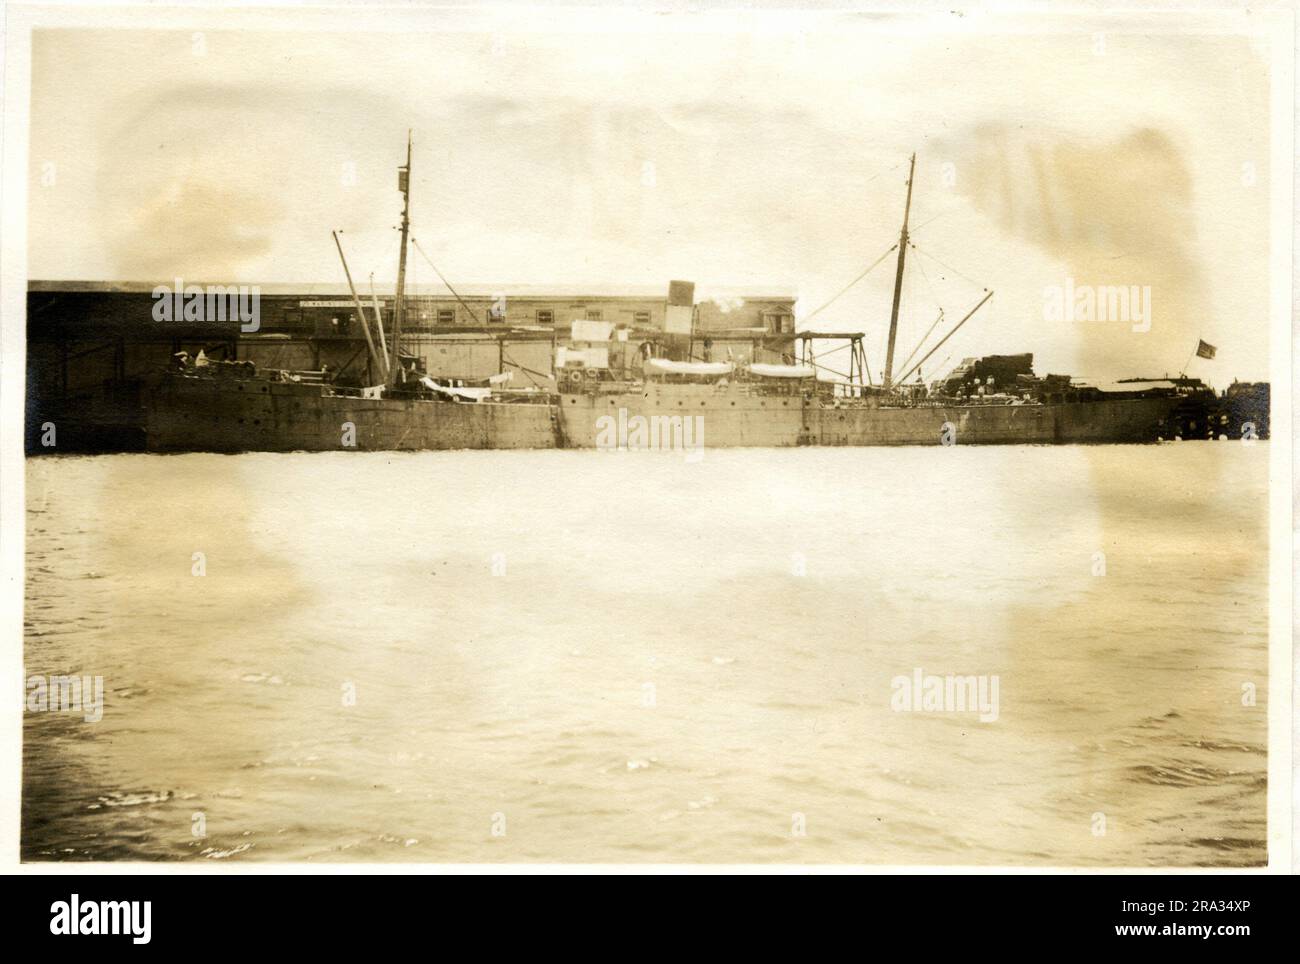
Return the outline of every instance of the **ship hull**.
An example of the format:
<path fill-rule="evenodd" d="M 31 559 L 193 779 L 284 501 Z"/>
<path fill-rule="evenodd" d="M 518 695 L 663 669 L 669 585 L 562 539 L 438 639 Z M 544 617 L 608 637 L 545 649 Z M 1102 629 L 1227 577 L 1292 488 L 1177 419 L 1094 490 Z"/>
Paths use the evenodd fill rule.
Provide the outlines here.
<path fill-rule="evenodd" d="M 683 433 L 662 418 L 699 417 L 690 428 L 690 443 L 696 447 L 873 446 L 953 444 L 1067 444 L 1151 442 L 1174 434 L 1170 417 L 1180 400 L 1172 396 L 1051 404 L 900 407 L 833 406 L 780 396 L 680 395 L 654 391 L 619 395 L 561 395 L 560 418 L 564 445 L 577 448 L 606 446 L 612 434 L 621 444 L 637 443 L 635 418 L 660 419 L 657 436 L 675 438 Z M 654 425 L 647 425 L 646 436 L 655 436 Z"/>
<path fill-rule="evenodd" d="M 597 448 L 601 447 L 720 448 L 743 447 L 1143 443 L 1174 435 L 1172 413 L 1180 401 L 1172 396 L 1048 404 L 905 407 L 871 407 L 858 403 L 825 404 L 797 396 L 767 396 L 676 387 L 617 394 L 562 394 L 551 403 L 457 402 L 422 399 L 365 399 L 332 394 L 317 386 L 252 379 L 244 380 L 165 375 L 149 393 L 145 407 L 145 444 L 149 451 L 286 451 Z"/>
<path fill-rule="evenodd" d="M 318 386 L 253 379 L 243 380 L 164 375 L 150 391 L 145 408 L 146 448 L 155 452 L 337 451 L 342 450 L 381 451 L 456 449 L 519 449 L 556 447 L 552 405 L 545 404 L 463 403 L 422 399 L 366 399 L 325 393 Z"/>

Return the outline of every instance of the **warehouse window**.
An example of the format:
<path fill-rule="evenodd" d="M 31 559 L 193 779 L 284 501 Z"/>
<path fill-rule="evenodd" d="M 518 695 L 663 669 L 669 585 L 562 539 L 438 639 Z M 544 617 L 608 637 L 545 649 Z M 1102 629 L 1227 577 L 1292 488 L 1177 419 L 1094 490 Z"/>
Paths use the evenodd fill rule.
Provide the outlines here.
<path fill-rule="evenodd" d="M 586 309 L 585 316 L 586 320 L 595 321 L 599 321 L 603 319 L 603 313 L 601 309 Z"/>
<path fill-rule="evenodd" d="M 536 314 L 536 320 L 539 325 L 553 325 L 554 321 L 553 311 L 546 309 L 539 309 Z"/>
<path fill-rule="evenodd" d="M 769 311 L 762 314 L 764 327 L 770 332 L 780 334 L 788 334 L 794 332 L 794 319 L 792 314 L 780 311 Z"/>
<path fill-rule="evenodd" d="M 650 312 L 646 311 L 638 311 L 634 313 L 634 322 L 638 325 L 649 325 L 651 318 Z"/>
<path fill-rule="evenodd" d="M 453 325 L 455 322 L 455 314 L 454 309 L 439 309 L 437 315 L 437 323 L 441 325 Z"/>

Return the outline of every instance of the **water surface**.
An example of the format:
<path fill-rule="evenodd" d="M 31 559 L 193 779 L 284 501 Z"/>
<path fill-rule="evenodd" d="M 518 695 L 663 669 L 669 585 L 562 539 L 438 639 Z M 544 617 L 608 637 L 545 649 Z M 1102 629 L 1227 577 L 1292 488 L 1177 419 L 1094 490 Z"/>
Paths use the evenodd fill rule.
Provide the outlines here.
<path fill-rule="evenodd" d="M 699 463 L 671 453 L 527 452 L 46 458 L 28 460 L 26 673 L 102 675 L 106 693 L 103 720 L 29 711 L 24 721 L 23 858 L 344 861 L 736 861 L 1174 866 L 1265 863 L 1268 445 L 1190 443 L 1155 446 L 707 451 Z M 998 717 L 891 709 L 891 680 L 915 672 L 999 677 Z M 1254 683 L 1259 705 L 1243 706 L 1243 685 Z"/>

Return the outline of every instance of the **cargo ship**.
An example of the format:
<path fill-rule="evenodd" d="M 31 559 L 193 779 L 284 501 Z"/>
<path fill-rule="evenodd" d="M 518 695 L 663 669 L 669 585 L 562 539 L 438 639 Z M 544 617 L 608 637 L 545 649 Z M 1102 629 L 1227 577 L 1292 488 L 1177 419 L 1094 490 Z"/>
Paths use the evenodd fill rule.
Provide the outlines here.
<path fill-rule="evenodd" d="M 391 324 L 386 330 L 376 303 L 368 315 L 339 243 L 340 260 L 378 384 L 345 386 L 331 380 L 330 373 L 259 369 L 249 362 L 181 358 L 148 381 L 143 397 L 145 446 L 149 451 L 386 451 L 454 449 L 853 446 L 949 444 L 1150 443 L 1179 434 L 1180 413 L 1204 401 L 1204 390 L 1175 385 L 1108 392 L 1058 376 L 1034 376 L 1031 355 L 1015 356 L 1014 372 L 980 376 L 978 359 L 968 359 L 953 377 L 922 385 L 920 367 L 994 296 L 991 290 L 920 359 L 921 344 L 895 372 L 894 363 L 915 164 L 911 158 L 902 226 L 897 254 L 886 358 L 879 385 L 870 378 L 861 332 L 798 332 L 792 336 L 800 351 L 777 361 L 701 359 L 693 323 L 694 285 L 672 281 L 663 329 L 653 333 L 617 330 L 610 324 L 577 319 L 551 359 L 555 390 L 511 385 L 506 371 L 479 381 L 430 375 L 403 340 L 406 265 L 410 222 L 411 145 L 408 138 L 406 165 L 398 169 L 402 208 L 397 280 Z M 830 380 L 817 352 L 828 341 L 851 353 L 848 376 Z"/>

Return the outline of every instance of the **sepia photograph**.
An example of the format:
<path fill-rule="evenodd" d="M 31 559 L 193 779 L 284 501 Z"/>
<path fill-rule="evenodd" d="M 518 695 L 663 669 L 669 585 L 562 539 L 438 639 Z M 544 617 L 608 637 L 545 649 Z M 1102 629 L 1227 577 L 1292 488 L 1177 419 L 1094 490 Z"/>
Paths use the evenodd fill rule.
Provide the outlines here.
<path fill-rule="evenodd" d="M 9 6 L 5 42 L 3 426 L 5 649 L 22 693 L 7 711 L 5 842 L 14 872 L 309 872 L 333 865 L 505 872 L 677 872 L 1292 873 L 1292 329 L 1295 24 L 1291 8 L 813 5 L 381 6 Z M 46 922 L 54 934 L 104 933 L 75 895 Z"/>

